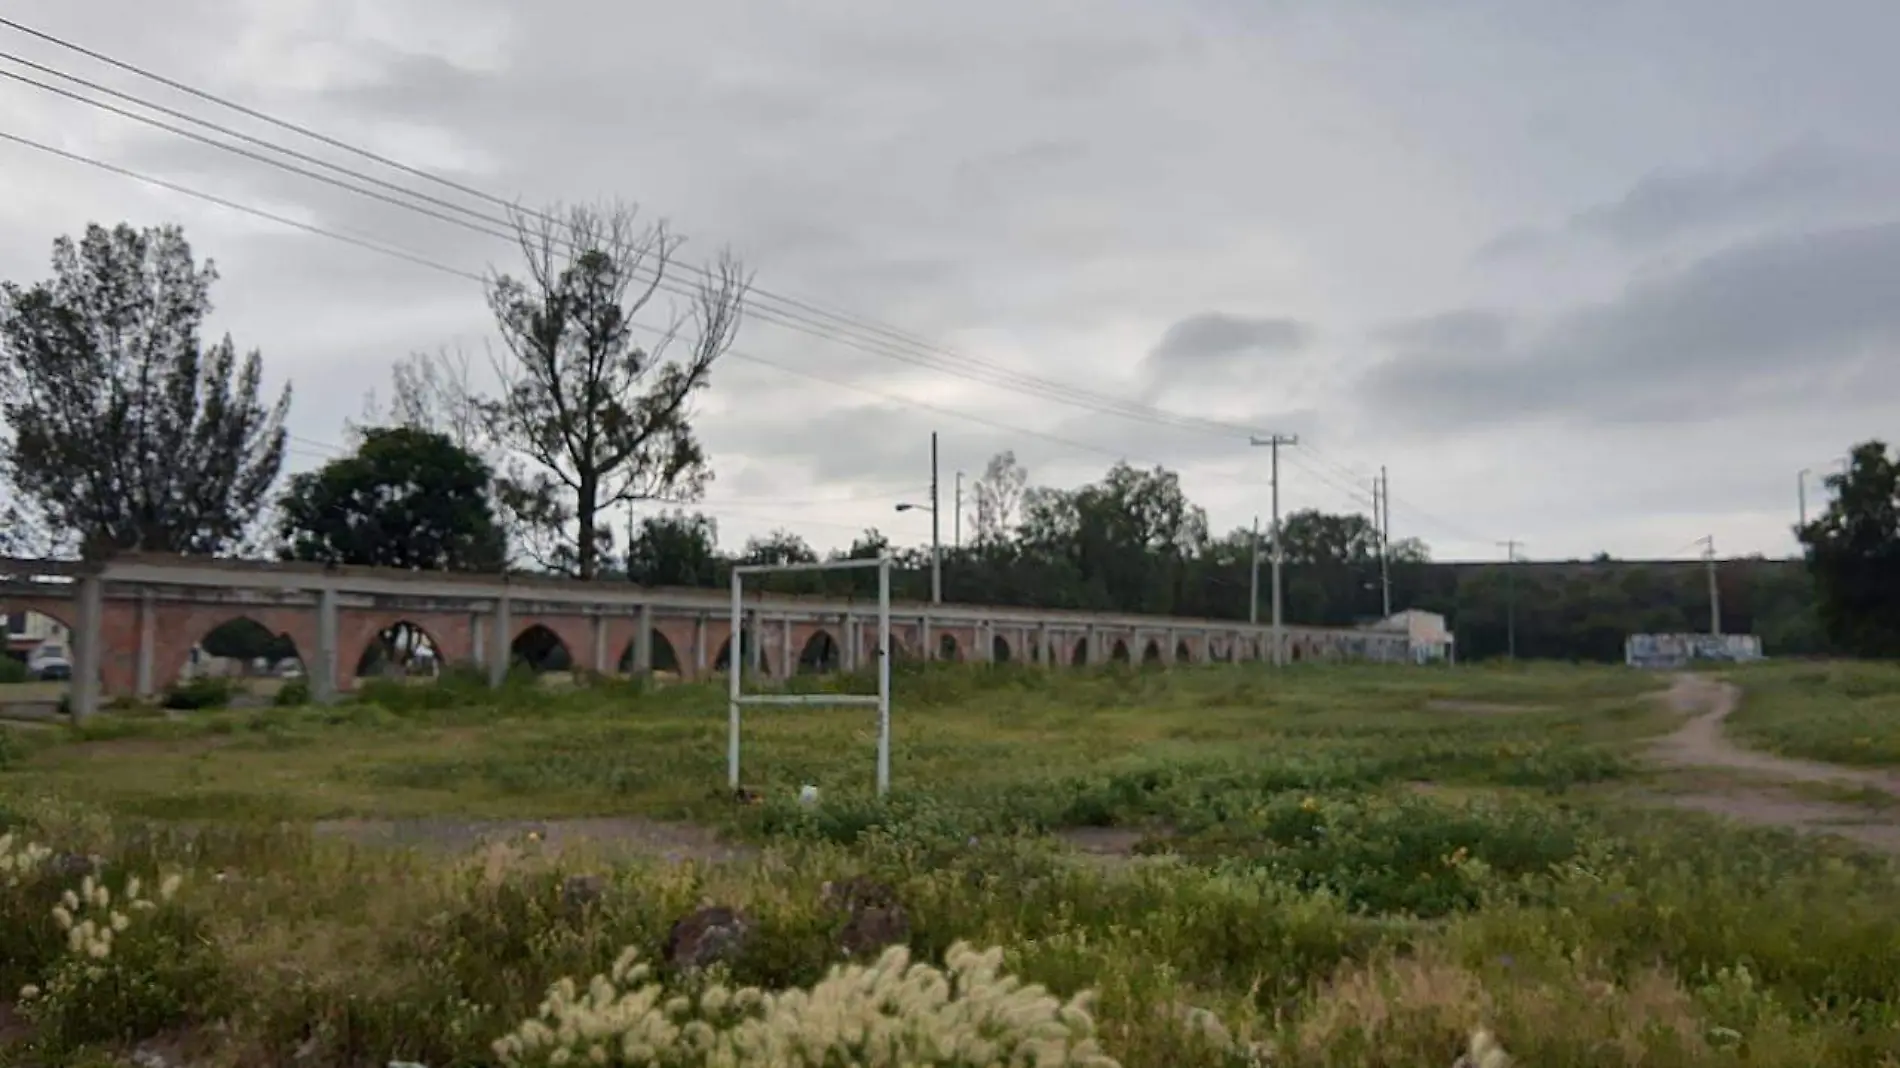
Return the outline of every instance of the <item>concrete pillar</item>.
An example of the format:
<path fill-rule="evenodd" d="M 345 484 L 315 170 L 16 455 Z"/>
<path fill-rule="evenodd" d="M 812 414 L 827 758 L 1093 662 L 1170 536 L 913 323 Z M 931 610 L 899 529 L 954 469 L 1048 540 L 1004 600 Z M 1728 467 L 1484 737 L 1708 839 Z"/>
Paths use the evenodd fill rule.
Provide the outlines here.
<path fill-rule="evenodd" d="M 94 714 L 99 708 L 102 655 L 103 579 L 90 574 L 79 581 L 73 631 L 73 671 L 70 692 L 70 714 L 75 722 Z"/>
<path fill-rule="evenodd" d="M 608 617 L 604 608 L 597 608 L 593 616 L 592 647 L 592 671 L 598 675 L 607 675 L 619 665 L 609 663 L 608 634 Z"/>
<path fill-rule="evenodd" d="M 705 612 L 695 615 L 694 626 L 693 648 L 690 655 L 693 671 L 692 678 L 697 679 L 704 678 L 709 654 L 707 647 L 707 618 Z"/>
<path fill-rule="evenodd" d="M 1163 639 L 1165 643 L 1163 651 L 1163 662 L 1170 666 L 1174 666 L 1177 662 L 1177 652 L 1179 643 L 1178 632 L 1171 628 L 1166 631 Z"/>
<path fill-rule="evenodd" d="M 484 627 L 485 618 L 482 612 L 470 612 L 468 624 L 471 638 L 470 659 L 470 666 L 487 665 L 486 646 Z"/>
<path fill-rule="evenodd" d="M 312 699 L 319 704 L 333 702 L 341 689 L 338 673 L 340 658 L 338 654 L 339 628 L 337 595 L 334 589 L 326 588 L 318 591 L 317 618 L 317 645 L 312 660 L 304 665 L 306 676 L 310 681 Z"/>
<path fill-rule="evenodd" d="M 487 658 L 488 677 L 491 686 L 498 687 L 505 682 L 510 664 L 512 640 L 512 607 L 510 594 L 503 593 L 495 602 L 490 639 L 493 653 Z"/>
<path fill-rule="evenodd" d="M 919 616 L 918 634 L 921 647 L 919 651 L 921 660 L 933 661 L 937 658 L 930 617 L 926 614 Z"/>
<path fill-rule="evenodd" d="M 853 613 L 845 613 L 841 628 L 841 644 L 840 653 L 842 670 L 846 672 L 856 672 L 860 661 L 859 648 L 862 638 L 858 621 Z"/>
<path fill-rule="evenodd" d="M 135 696 L 141 699 L 149 698 L 155 695 L 154 668 L 156 637 L 156 615 L 153 595 L 150 590 L 141 590 L 138 611 L 138 646 L 136 666 Z"/>
<path fill-rule="evenodd" d="M 654 669 L 654 652 L 653 635 L 655 622 L 653 608 L 650 604 L 641 604 L 637 613 L 637 630 L 633 643 L 634 655 L 633 671 L 638 675 L 650 675 Z"/>
<path fill-rule="evenodd" d="M 746 648 L 750 668 L 755 675 L 761 674 L 764 662 L 763 622 L 756 608 L 746 618 L 745 625 L 746 635 L 743 642 Z M 746 661 L 739 661 L 743 666 Z"/>
<path fill-rule="evenodd" d="M 778 678 L 787 680 L 795 674 L 793 639 L 793 625 L 790 617 L 786 616 L 779 619 L 781 645 Z"/>
<path fill-rule="evenodd" d="M 1100 665 L 1103 661 L 1101 636 L 1095 625 L 1089 624 L 1085 629 L 1084 638 L 1087 650 L 1087 660 L 1090 665 Z"/>
<path fill-rule="evenodd" d="M 1053 667 L 1058 661 L 1054 647 L 1055 641 L 1054 633 L 1046 622 L 1038 626 L 1038 659 L 1042 666 L 1046 668 Z"/>

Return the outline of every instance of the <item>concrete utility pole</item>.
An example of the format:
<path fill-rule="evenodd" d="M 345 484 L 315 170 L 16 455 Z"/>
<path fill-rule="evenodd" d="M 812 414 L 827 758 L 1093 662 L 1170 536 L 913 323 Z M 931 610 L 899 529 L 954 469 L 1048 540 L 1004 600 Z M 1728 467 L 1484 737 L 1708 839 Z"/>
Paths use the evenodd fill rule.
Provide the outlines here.
<path fill-rule="evenodd" d="M 1716 556 L 1713 534 L 1698 540 L 1706 546 L 1705 555 L 1710 608 L 1710 636 L 1718 636 L 1722 635 L 1719 588 L 1717 577 Z"/>
<path fill-rule="evenodd" d="M 1389 479 L 1386 467 L 1382 464 L 1378 479 L 1375 483 L 1374 506 L 1374 522 L 1379 543 L 1379 558 L 1382 593 L 1382 619 L 1388 620 L 1393 616 L 1389 565 L 1389 524 L 1390 510 Z"/>
<path fill-rule="evenodd" d="M 942 604 L 940 521 L 940 500 L 938 434 L 933 431 L 931 435 L 931 464 L 930 507 L 932 522 L 932 604 Z"/>
<path fill-rule="evenodd" d="M 1798 472 L 1797 481 L 1797 495 L 1800 526 L 1805 529 L 1807 523 L 1807 512 L 1805 492 L 1805 482 L 1812 469 L 1804 468 Z"/>
<path fill-rule="evenodd" d="M 1252 525 L 1250 575 L 1249 623 L 1255 626 L 1258 622 L 1259 590 L 1260 539 L 1259 532 L 1259 518 L 1256 514 Z"/>
<path fill-rule="evenodd" d="M 1507 658 L 1514 661 L 1516 648 L 1515 633 L 1515 574 L 1517 559 L 1517 550 L 1523 544 L 1515 539 L 1496 543 L 1507 550 L 1507 618 Z"/>
<path fill-rule="evenodd" d="M 1282 603 L 1282 586 L 1283 544 L 1279 502 L 1279 469 L 1278 454 L 1281 446 L 1295 446 L 1298 442 L 1297 435 L 1272 434 L 1266 438 L 1255 436 L 1250 438 L 1251 445 L 1269 447 L 1271 454 L 1271 474 L 1272 508 L 1271 521 L 1272 543 L 1271 573 L 1272 633 L 1275 666 L 1284 666 L 1286 662 Z"/>
<path fill-rule="evenodd" d="M 964 472 L 959 470 L 955 474 L 954 508 L 953 521 L 953 547 L 960 552 L 961 546 L 961 521 L 963 502 L 963 488 Z"/>

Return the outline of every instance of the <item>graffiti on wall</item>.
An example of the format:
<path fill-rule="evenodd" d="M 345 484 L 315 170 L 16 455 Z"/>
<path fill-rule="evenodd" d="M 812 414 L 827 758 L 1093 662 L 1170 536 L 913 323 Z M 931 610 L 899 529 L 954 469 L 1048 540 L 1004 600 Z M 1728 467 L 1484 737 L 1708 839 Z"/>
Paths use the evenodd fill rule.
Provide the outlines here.
<path fill-rule="evenodd" d="M 1760 638 L 1754 635 L 1730 634 L 1637 634 L 1626 638 L 1626 662 L 1629 666 L 1662 668 L 1679 667 L 1695 661 L 1740 662 L 1763 659 Z"/>

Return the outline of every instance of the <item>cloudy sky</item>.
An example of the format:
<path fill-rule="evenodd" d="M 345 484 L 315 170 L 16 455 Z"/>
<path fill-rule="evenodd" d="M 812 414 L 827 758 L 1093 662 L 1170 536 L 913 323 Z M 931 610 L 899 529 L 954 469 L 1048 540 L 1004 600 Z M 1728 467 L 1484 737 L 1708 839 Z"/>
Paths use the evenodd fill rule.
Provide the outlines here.
<path fill-rule="evenodd" d="M 1855 440 L 1900 437 L 1900 117 L 1893 0 L 1592 0 L 1144 0 L 965 0 L 961 3 L 503 0 L 24 0 L 7 16 L 479 190 L 530 204 L 622 198 L 690 236 L 684 255 L 702 259 L 729 245 L 755 270 L 762 308 L 785 296 L 851 318 L 803 332 L 753 318 L 722 369 L 699 423 L 718 470 L 707 500 L 727 545 L 782 525 L 825 547 L 874 524 L 902 542 L 928 539 L 928 519 L 892 509 L 927 485 L 930 431 L 940 432 L 944 481 L 1012 448 L 1037 482 L 1074 486 L 1119 458 L 1176 468 L 1219 530 L 1245 524 L 1268 508 L 1266 451 L 1204 420 L 1301 435 L 1283 455 L 1283 506 L 1365 510 L 1371 473 L 1390 468 L 1394 535 L 1423 537 L 1441 558 L 1495 557 L 1514 538 L 1534 557 L 1687 555 L 1705 534 L 1725 553 L 1791 551 L 1798 471 L 1824 472 Z M 91 222 L 178 223 L 221 270 L 214 326 L 263 351 L 272 377 L 295 383 L 296 465 L 319 464 L 405 353 L 457 346 L 480 357 L 493 334 L 475 283 L 0 142 L 0 279 L 42 278 L 51 239 Z M 509 244 L 0 79 L 0 129 L 469 272 L 512 267 Z M 491 214 L 499 209 L 0 28 L 0 49 Z M 54 81 L 3 59 L 0 70 Z"/>

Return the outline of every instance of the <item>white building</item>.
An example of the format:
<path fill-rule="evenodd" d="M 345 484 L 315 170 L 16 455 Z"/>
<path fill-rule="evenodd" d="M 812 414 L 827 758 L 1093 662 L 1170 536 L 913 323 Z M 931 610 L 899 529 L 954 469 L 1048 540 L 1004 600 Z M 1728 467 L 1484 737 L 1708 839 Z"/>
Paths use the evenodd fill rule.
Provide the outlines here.
<path fill-rule="evenodd" d="M 1448 629 L 1445 617 L 1441 614 L 1419 609 L 1408 609 L 1397 613 L 1374 625 L 1375 629 L 1403 631 L 1407 634 L 1410 656 L 1414 663 L 1455 662 L 1455 637 Z"/>
<path fill-rule="evenodd" d="M 70 635 L 66 626 L 38 612 L 13 611 L 3 615 L 8 654 L 21 658 L 28 657 L 41 646 L 49 643 L 64 646 L 70 646 Z"/>

